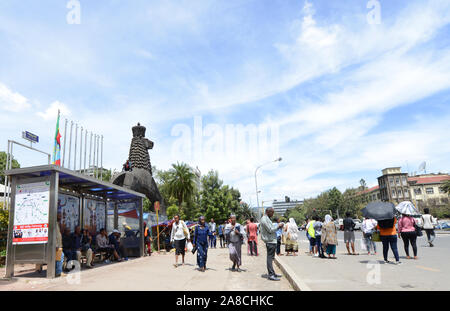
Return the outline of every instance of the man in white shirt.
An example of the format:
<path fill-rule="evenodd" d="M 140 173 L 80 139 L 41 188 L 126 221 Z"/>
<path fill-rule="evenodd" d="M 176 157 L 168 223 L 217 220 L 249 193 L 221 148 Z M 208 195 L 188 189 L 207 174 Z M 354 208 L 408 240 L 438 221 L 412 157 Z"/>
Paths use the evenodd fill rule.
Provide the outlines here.
<path fill-rule="evenodd" d="M 435 238 L 435 234 L 434 229 L 437 222 L 437 219 L 432 216 L 428 208 L 424 208 L 424 215 L 422 215 L 421 219 L 423 224 L 423 228 L 426 232 L 428 241 L 430 247 L 434 247 L 433 242 Z"/>
<path fill-rule="evenodd" d="M 368 255 L 370 255 L 370 252 L 372 248 L 375 255 L 377 254 L 376 249 L 376 245 L 374 241 L 372 240 L 373 234 L 375 230 L 377 225 L 377 221 L 373 219 L 368 218 L 364 218 L 361 228 L 367 249 Z"/>

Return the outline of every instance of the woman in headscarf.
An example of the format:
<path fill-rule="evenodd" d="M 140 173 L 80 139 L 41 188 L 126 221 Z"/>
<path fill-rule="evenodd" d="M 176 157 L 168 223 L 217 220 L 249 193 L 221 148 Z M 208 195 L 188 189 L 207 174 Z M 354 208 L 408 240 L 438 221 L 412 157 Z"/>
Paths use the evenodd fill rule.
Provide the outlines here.
<path fill-rule="evenodd" d="M 287 255 L 291 254 L 295 256 L 297 256 L 298 248 L 298 233 L 299 233 L 297 224 L 293 218 L 290 218 L 288 223 L 284 226 L 284 231 L 286 238 L 285 246 L 286 254 Z"/>
<path fill-rule="evenodd" d="M 336 251 L 336 246 L 338 245 L 337 236 L 337 232 L 336 227 L 331 216 L 326 214 L 325 218 L 325 222 L 323 223 L 321 239 L 322 244 L 328 256 L 328 258 L 332 258 L 335 259 Z"/>
<path fill-rule="evenodd" d="M 236 216 L 231 214 L 231 222 L 225 229 L 225 234 L 229 236 L 229 244 L 228 244 L 230 256 L 230 260 L 232 261 L 233 265 L 231 269 L 233 271 L 239 271 L 239 267 L 242 265 L 241 254 L 241 247 L 243 243 L 243 237 L 245 233 L 243 226 L 236 222 Z"/>
<path fill-rule="evenodd" d="M 205 217 L 202 215 L 199 219 L 199 224 L 195 227 L 194 235 L 193 246 L 197 248 L 197 264 L 199 267 L 200 271 L 205 272 L 206 268 L 207 255 L 208 247 L 208 242 L 209 228 L 206 224 Z"/>

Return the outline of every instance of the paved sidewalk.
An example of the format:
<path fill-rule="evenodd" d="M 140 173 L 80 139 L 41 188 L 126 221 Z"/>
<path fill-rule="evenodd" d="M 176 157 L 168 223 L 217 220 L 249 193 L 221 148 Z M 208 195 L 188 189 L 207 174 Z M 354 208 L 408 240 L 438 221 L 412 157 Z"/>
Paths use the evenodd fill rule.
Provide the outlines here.
<path fill-rule="evenodd" d="M 382 243 L 377 243 L 377 255 L 369 255 L 361 250 L 361 244 L 359 240 L 362 236 L 361 232 L 356 232 L 356 245 L 358 256 L 348 255 L 343 239 L 343 235 L 340 231 L 338 238 L 337 259 L 322 259 L 308 255 L 309 244 L 304 236 L 301 241 L 299 256 L 281 256 L 281 262 L 288 267 L 295 277 L 305 284 L 306 289 L 317 290 L 337 290 L 354 291 L 377 290 L 450 290 L 450 267 L 447 262 L 450 257 L 450 235 L 438 234 L 433 248 L 428 247 L 425 237 L 420 237 L 417 242 L 419 260 L 406 259 L 402 240 L 398 240 L 398 248 L 402 265 L 384 264 L 382 253 Z M 394 261 L 393 254 L 389 250 L 389 260 Z M 412 250 L 410 246 L 410 253 L 412 256 Z"/>
<path fill-rule="evenodd" d="M 52 280 L 36 277 L 37 273 L 32 273 L 25 277 L 16 277 L 11 281 L 0 281 L 0 291 L 9 290 L 99 290 L 103 291 L 116 290 L 134 291 L 138 290 L 169 291 L 177 290 L 182 291 L 288 291 L 293 290 L 284 276 L 280 282 L 269 281 L 262 276 L 266 273 L 266 260 L 264 247 L 261 247 L 261 254 L 257 257 L 248 256 L 246 252 L 247 246 L 242 247 L 243 272 L 233 272 L 229 270 L 231 263 L 228 254 L 228 249 L 209 249 L 208 256 L 207 271 L 203 273 L 196 270 L 196 255 L 187 254 L 185 266 L 174 267 L 174 254 L 155 254 L 150 257 L 138 258 L 127 262 L 110 264 L 97 267 L 91 270 L 86 269 L 81 272 L 81 278 L 77 285 L 76 274 L 71 274 Z"/>

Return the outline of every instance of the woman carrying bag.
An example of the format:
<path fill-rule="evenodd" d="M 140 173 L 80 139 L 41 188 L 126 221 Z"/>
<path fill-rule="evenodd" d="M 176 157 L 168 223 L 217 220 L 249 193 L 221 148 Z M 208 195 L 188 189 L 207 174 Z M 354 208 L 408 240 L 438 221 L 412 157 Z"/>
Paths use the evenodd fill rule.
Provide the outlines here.
<path fill-rule="evenodd" d="M 193 247 L 192 251 L 194 254 L 197 250 L 197 264 L 199 267 L 200 271 L 205 272 L 206 268 L 207 255 L 208 247 L 208 242 L 209 228 L 206 224 L 204 215 L 199 218 L 199 223 L 196 227 L 194 232 Z"/>
<path fill-rule="evenodd" d="M 172 225 L 171 238 L 171 243 L 175 243 L 175 259 L 176 263 L 174 265 L 176 269 L 178 266 L 178 258 L 180 254 L 182 257 L 182 266 L 185 262 L 184 260 L 185 256 L 186 240 L 190 239 L 189 231 L 184 221 L 180 220 L 179 214 L 174 216 L 174 221 Z"/>

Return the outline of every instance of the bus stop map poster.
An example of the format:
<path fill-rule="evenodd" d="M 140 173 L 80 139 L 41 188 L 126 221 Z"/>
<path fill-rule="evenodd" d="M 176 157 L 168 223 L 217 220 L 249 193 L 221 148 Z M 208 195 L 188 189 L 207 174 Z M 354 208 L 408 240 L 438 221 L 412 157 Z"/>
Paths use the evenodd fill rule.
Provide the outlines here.
<path fill-rule="evenodd" d="M 77 197 L 65 194 L 60 193 L 58 197 L 58 212 L 61 216 L 62 232 L 66 228 L 68 228 L 72 234 L 75 229 L 75 227 L 80 225 L 80 199 Z"/>
<path fill-rule="evenodd" d="M 85 207 L 83 211 L 83 222 L 84 228 L 88 230 L 91 235 L 96 235 L 100 229 L 105 228 L 106 222 L 106 203 L 98 201 L 89 199 L 85 199 Z"/>
<path fill-rule="evenodd" d="M 15 206 L 13 232 L 13 244 L 35 244 L 46 243 L 48 242 L 49 208 L 50 182 L 40 182 L 36 183 L 16 185 Z"/>

